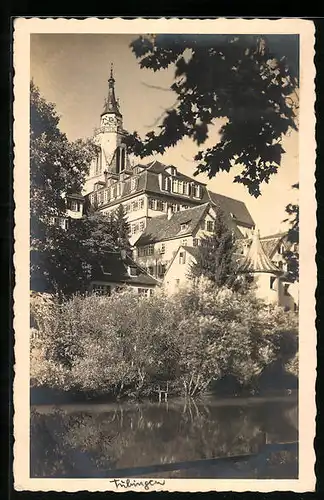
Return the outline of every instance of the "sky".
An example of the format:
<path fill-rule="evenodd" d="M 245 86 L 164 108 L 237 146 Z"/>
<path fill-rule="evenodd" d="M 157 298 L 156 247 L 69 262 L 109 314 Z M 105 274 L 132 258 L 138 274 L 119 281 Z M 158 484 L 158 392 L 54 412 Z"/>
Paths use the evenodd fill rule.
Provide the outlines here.
<path fill-rule="evenodd" d="M 168 89 L 173 81 L 174 71 L 172 67 L 155 73 L 151 70 L 141 69 L 128 44 L 138 35 L 116 34 L 32 34 L 31 42 L 30 74 L 44 98 L 56 104 L 57 111 L 61 118 L 60 127 L 70 140 L 91 137 L 95 128 L 99 126 L 100 117 L 107 92 L 111 62 L 114 67 L 115 87 L 116 95 L 119 99 L 124 122 L 124 128 L 130 132 L 136 131 L 142 136 L 157 126 L 164 111 L 175 103 L 176 95 Z M 298 133 L 292 130 L 283 140 L 282 144 L 285 151 L 279 171 L 261 189 L 261 196 L 256 199 L 250 195 L 245 187 L 233 182 L 236 171 L 218 173 L 211 181 L 205 174 L 199 174 L 198 179 L 212 191 L 244 201 L 248 208 L 262 235 L 274 233 L 286 227 L 282 222 L 286 217 L 285 208 L 287 204 L 296 200 L 296 192 L 291 186 L 298 181 Z M 174 147 L 166 151 L 163 155 L 155 155 L 156 159 L 166 164 L 173 164 L 183 173 L 192 176 L 195 170 L 194 157 L 199 148 L 191 139 L 184 139 Z M 212 128 L 208 139 L 203 147 L 214 145 L 218 140 L 218 131 L 222 121 L 217 121 Z M 146 158 L 140 162 L 147 163 L 153 158 Z"/>

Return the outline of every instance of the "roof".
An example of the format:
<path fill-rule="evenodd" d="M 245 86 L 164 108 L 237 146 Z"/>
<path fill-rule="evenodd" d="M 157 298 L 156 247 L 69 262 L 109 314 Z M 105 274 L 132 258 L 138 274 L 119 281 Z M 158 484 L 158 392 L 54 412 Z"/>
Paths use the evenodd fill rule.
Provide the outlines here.
<path fill-rule="evenodd" d="M 268 257 L 272 258 L 273 255 L 279 243 L 287 236 L 287 232 L 283 232 L 285 233 L 277 233 L 272 235 L 261 237 L 260 240 L 263 248 Z"/>
<path fill-rule="evenodd" d="M 242 261 L 239 267 L 238 271 L 241 273 L 263 273 L 282 274 L 278 267 L 273 264 L 270 259 L 266 254 L 261 244 L 258 231 L 254 231 L 254 233 L 251 245 L 246 256 Z"/>
<path fill-rule="evenodd" d="M 70 194 L 67 194 L 66 197 L 70 199 L 81 200 L 79 201 L 84 201 L 85 197 L 82 195 L 78 193 L 74 193 Z"/>
<path fill-rule="evenodd" d="M 186 251 L 192 256 L 196 259 L 198 258 L 199 254 L 199 247 L 198 247 L 183 246 L 179 248 L 183 248 Z"/>
<path fill-rule="evenodd" d="M 105 264 L 96 270 L 93 274 L 92 281 L 114 282 L 126 284 L 138 285 L 155 286 L 160 283 L 150 275 L 131 258 L 127 255 L 123 258 L 120 252 L 107 252 L 107 258 Z M 128 266 L 136 268 L 137 272 L 137 276 L 130 276 L 128 272 Z"/>
<path fill-rule="evenodd" d="M 208 203 L 174 213 L 169 220 L 167 214 L 149 219 L 145 230 L 136 242 L 134 246 L 141 246 L 177 237 L 188 235 L 193 233 L 201 219 L 210 206 Z M 184 224 L 188 222 L 188 227 L 185 231 L 181 232 L 181 224 Z"/>
<path fill-rule="evenodd" d="M 102 115 L 106 113 L 113 113 L 119 116 L 121 116 L 117 100 L 116 100 L 114 88 L 115 80 L 113 76 L 113 71 L 111 67 L 110 77 L 108 80 L 108 96 L 106 100 L 105 99 L 104 109 Z"/>
<path fill-rule="evenodd" d="M 245 224 L 249 226 L 256 226 L 244 202 L 219 194 L 213 192 L 208 190 L 208 194 L 211 202 L 215 204 L 221 208 L 228 214 L 233 214 L 235 222 Z"/>
<path fill-rule="evenodd" d="M 190 182 L 194 182 L 203 186 L 205 186 L 205 183 L 203 183 L 186 175 L 181 172 L 175 167 L 172 165 L 166 165 L 156 160 L 153 161 L 147 165 L 147 170 L 150 172 L 157 173 L 155 174 L 165 173 L 170 176 L 172 175 L 167 172 L 166 173 L 166 169 L 172 167 L 176 168 L 177 172 L 176 178 L 180 180 L 182 180 Z"/>

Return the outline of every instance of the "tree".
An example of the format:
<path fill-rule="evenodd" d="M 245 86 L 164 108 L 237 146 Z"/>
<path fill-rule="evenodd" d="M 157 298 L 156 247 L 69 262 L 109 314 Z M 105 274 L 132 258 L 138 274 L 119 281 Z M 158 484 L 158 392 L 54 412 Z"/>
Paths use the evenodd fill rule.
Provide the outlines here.
<path fill-rule="evenodd" d="M 281 144 L 282 137 L 290 129 L 296 129 L 296 89 L 298 85 L 298 38 L 294 35 L 174 35 L 159 34 L 152 36 L 141 36 L 131 43 L 131 48 L 141 67 L 157 71 L 175 65 L 174 81 L 170 88 L 176 95 L 175 105 L 166 111 L 158 132 L 151 130 L 142 140 L 136 131 L 127 138 L 129 148 L 141 157 L 164 152 L 166 148 L 174 146 L 185 137 L 192 138 L 199 146 L 205 142 L 216 119 L 226 120 L 219 130 L 220 140 L 213 147 L 199 151 L 194 159 L 197 163 L 195 175 L 204 172 L 211 178 L 221 171 L 229 171 L 236 166 L 242 170 L 234 177 L 234 181 L 245 185 L 254 197 L 260 196 L 260 185 L 278 171 L 284 150 Z"/>
<path fill-rule="evenodd" d="M 242 280 L 237 276 L 237 267 L 235 255 L 237 248 L 236 241 L 232 231 L 227 223 L 224 215 L 222 211 L 218 210 L 214 225 L 214 230 L 212 234 L 204 236 L 200 241 L 200 245 L 197 247 L 199 251 L 195 262 L 191 265 L 190 277 L 194 279 L 198 277 L 203 276 L 209 279 L 218 287 L 226 286 L 238 290 L 243 286 Z"/>
<path fill-rule="evenodd" d="M 287 263 L 288 271 L 288 276 L 294 281 L 298 281 L 299 277 L 299 253 L 298 249 L 299 239 L 299 205 L 296 203 L 291 203 L 286 206 L 286 213 L 288 214 L 288 218 L 284 222 L 289 221 L 290 225 L 287 238 L 291 246 L 289 250 L 284 253 L 284 257 Z M 292 186 L 295 189 L 299 189 L 299 183 L 297 183 Z"/>
<path fill-rule="evenodd" d="M 66 210 L 66 195 L 80 192 L 92 158 L 95 152 L 95 147 L 90 140 L 85 141 L 79 140 L 72 142 L 68 141 L 66 135 L 59 130 L 59 117 L 54 104 L 46 101 L 41 95 L 39 90 L 32 81 L 30 85 L 30 201 L 31 226 L 31 277 L 32 287 L 43 290 L 53 285 L 53 276 L 65 250 L 66 235 L 63 228 L 53 222 L 55 217 L 59 219 L 65 216 Z"/>
<path fill-rule="evenodd" d="M 109 254 L 123 249 L 130 252 L 130 245 L 127 238 L 127 224 L 121 214 L 121 210 L 117 210 L 120 218 L 116 218 L 116 214 L 106 215 L 97 210 L 89 210 L 85 216 L 81 219 L 69 219 L 68 231 L 62 231 L 60 239 L 60 246 L 55 249 L 52 254 L 52 258 L 47 263 L 47 267 L 50 263 L 53 268 L 50 273 L 51 279 L 51 284 L 54 289 L 68 296 L 77 292 L 83 293 L 88 290 L 94 272 L 109 262 Z"/>
<path fill-rule="evenodd" d="M 130 229 L 130 225 L 127 219 L 126 212 L 122 204 L 120 204 L 113 214 L 112 217 L 112 221 L 115 226 L 116 233 L 115 237 L 119 247 L 125 250 L 131 255 L 131 248 L 128 237 Z"/>

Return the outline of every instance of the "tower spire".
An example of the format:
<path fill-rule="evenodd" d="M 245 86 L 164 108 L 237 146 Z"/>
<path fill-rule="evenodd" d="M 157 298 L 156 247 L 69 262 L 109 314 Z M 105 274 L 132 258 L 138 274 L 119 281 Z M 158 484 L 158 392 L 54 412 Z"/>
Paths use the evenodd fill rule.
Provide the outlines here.
<path fill-rule="evenodd" d="M 102 115 L 109 113 L 116 114 L 117 116 L 121 116 L 121 114 L 119 110 L 119 107 L 118 102 L 115 96 L 115 80 L 113 74 L 113 63 L 111 63 L 110 74 L 110 76 L 108 80 L 108 95 L 105 101 L 104 108 Z"/>

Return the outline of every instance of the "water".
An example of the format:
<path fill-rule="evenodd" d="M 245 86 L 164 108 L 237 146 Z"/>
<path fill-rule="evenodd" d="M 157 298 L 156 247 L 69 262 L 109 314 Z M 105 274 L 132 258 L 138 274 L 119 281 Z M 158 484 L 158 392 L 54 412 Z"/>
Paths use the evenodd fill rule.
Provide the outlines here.
<path fill-rule="evenodd" d="M 199 402 L 179 400 L 173 400 L 169 403 L 115 404 L 80 404 L 56 406 L 33 406 L 31 414 L 31 477 L 157 477 L 203 477 L 298 478 L 297 450 L 280 451 L 267 457 L 237 459 L 223 463 L 210 462 L 213 458 L 257 454 L 264 449 L 264 444 L 298 442 L 297 419 L 297 400 L 293 397 L 266 399 L 257 398 L 243 399 L 237 398 L 221 400 L 209 397 Z M 165 468 L 162 464 L 176 464 Z M 157 466 L 150 469 L 142 469 L 148 466 Z M 136 467 L 133 471 L 123 470 Z M 204 462 L 187 464 L 200 460 Z"/>

